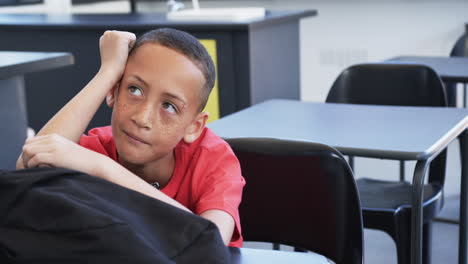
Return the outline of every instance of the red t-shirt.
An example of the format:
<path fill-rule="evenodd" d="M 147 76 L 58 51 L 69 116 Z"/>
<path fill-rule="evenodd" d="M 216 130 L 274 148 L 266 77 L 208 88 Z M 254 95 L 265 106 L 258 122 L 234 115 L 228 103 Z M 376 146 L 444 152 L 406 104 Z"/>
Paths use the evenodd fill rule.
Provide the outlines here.
<path fill-rule="evenodd" d="M 210 209 L 217 209 L 226 212 L 232 216 L 235 222 L 235 229 L 229 246 L 242 247 L 242 240 L 238 207 L 241 200 L 243 187 L 246 183 L 241 175 L 240 165 L 229 145 L 223 140 L 217 136 L 208 128 L 204 128 L 203 132 L 195 142 L 188 144 L 182 140 L 174 149 L 175 157 L 175 166 L 172 178 L 161 191 L 186 207 L 194 213 L 198 215 Z M 117 161 L 117 154 L 116 145 L 112 133 L 112 128 L 109 126 L 91 129 L 88 134 L 81 137 L 79 145 L 107 156 Z"/>

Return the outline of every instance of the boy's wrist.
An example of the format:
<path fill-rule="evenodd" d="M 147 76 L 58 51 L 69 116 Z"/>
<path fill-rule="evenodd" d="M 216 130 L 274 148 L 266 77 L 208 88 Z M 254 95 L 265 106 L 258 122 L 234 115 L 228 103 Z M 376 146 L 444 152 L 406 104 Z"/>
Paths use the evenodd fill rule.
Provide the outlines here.
<path fill-rule="evenodd" d="M 106 180 L 110 180 L 107 178 L 108 173 L 106 173 L 106 168 L 109 168 L 109 162 L 113 161 L 108 157 L 104 155 L 99 154 L 94 158 L 92 160 L 93 164 L 90 167 L 91 171 L 88 174 L 93 175 Z"/>
<path fill-rule="evenodd" d="M 109 80 L 114 84 L 118 82 L 122 76 L 114 69 L 111 67 L 105 67 L 101 66 L 101 67 L 99 70 L 97 75 Z"/>

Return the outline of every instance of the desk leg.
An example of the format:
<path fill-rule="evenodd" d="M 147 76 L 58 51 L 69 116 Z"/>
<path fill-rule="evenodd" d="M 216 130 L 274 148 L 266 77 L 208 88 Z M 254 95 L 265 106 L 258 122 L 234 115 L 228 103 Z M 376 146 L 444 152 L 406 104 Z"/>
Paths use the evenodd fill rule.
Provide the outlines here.
<path fill-rule="evenodd" d="M 467 83 L 464 83 L 463 86 L 463 108 L 467 108 Z"/>
<path fill-rule="evenodd" d="M 430 160 L 419 160 L 416 164 L 413 180 L 412 190 L 412 194 L 411 235 L 411 264 L 422 264 L 422 238 L 423 216 L 422 204 L 423 202 L 423 197 L 424 179 L 429 167 Z"/>
<path fill-rule="evenodd" d="M 467 257 L 468 245 L 467 247 L 468 230 L 467 228 L 468 224 L 467 213 L 468 195 L 467 190 L 468 192 L 468 159 L 467 155 L 468 151 L 468 146 L 467 142 L 468 138 L 468 132 L 466 129 L 459 137 L 460 144 L 461 168 L 462 173 L 461 176 L 460 206 L 460 215 L 459 248 L 459 264 L 467 264 Z"/>
<path fill-rule="evenodd" d="M 0 170 L 14 170 L 16 166 L 16 160 L 21 151 L 23 145 L 26 138 L 27 123 L 26 104 L 24 88 L 24 80 L 22 76 L 18 76 L 0 80 L 0 151 Z"/>

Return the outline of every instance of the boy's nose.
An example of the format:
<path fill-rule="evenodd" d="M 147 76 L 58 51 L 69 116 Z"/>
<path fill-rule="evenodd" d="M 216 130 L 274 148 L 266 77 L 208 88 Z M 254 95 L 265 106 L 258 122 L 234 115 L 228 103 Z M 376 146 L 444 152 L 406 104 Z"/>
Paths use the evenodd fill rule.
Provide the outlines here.
<path fill-rule="evenodd" d="M 132 116 L 132 120 L 138 127 L 150 129 L 152 128 L 153 110 L 154 109 L 150 106 L 145 106 L 141 108 Z"/>

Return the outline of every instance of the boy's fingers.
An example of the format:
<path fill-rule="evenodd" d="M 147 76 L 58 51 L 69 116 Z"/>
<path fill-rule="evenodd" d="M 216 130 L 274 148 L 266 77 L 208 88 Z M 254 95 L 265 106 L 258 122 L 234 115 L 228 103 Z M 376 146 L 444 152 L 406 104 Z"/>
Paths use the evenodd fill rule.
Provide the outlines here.
<path fill-rule="evenodd" d="M 51 159 L 51 155 L 48 153 L 38 153 L 36 154 L 30 158 L 25 167 L 26 168 L 32 168 L 45 165 L 51 167 L 50 163 Z"/>
<path fill-rule="evenodd" d="M 52 152 L 53 148 L 54 147 L 49 144 L 42 144 L 42 142 L 38 142 L 40 143 L 25 144 L 23 147 L 22 155 L 23 167 L 28 168 L 30 160 L 36 155 L 40 153 L 48 153 Z"/>
<path fill-rule="evenodd" d="M 21 156 L 22 156 L 23 169 L 24 168 L 28 168 L 27 164 L 29 160 L 29 156 L 23 152 Z"/>
<path fill-rule="evenodd" d="M 105 33 L 101 36 L 101 40 L 105 35 L 114 35 L 112 36 L 116 39 L 126 39 L 128 43 L 130 49 L 133 45 L 136 39 L 136 35 L 134 33 L 125 31 L 109 30 L 108 30 L 104 32 Z"/>
<path fill-rule="evenodd" d="M 136 35 L 134 33 L 128 32 L 129 34 L 129 40 L 128 47 L 130 51 L 133 47 L 135 43 L 136 39 Z"/>
<path fill-rule="evenodd" d="M 126 31 L 117 31 L 113 30 L 114 33 L 117 38 L 122 39 L 126 41 L 128 45 L 128 49 L 131 49 L 134 45 L 136 39 L 136 35 L 134 33 Z"/>
<path fill-rule="evenodd" d="M 23 146 L 23 153 L 25 153 L 29 156 L 36 154 L 34 153 L 47 152 L 52 152 L 50 151 L 54 148 L 51 145 L 47 144 L 27 144 Z"/>

